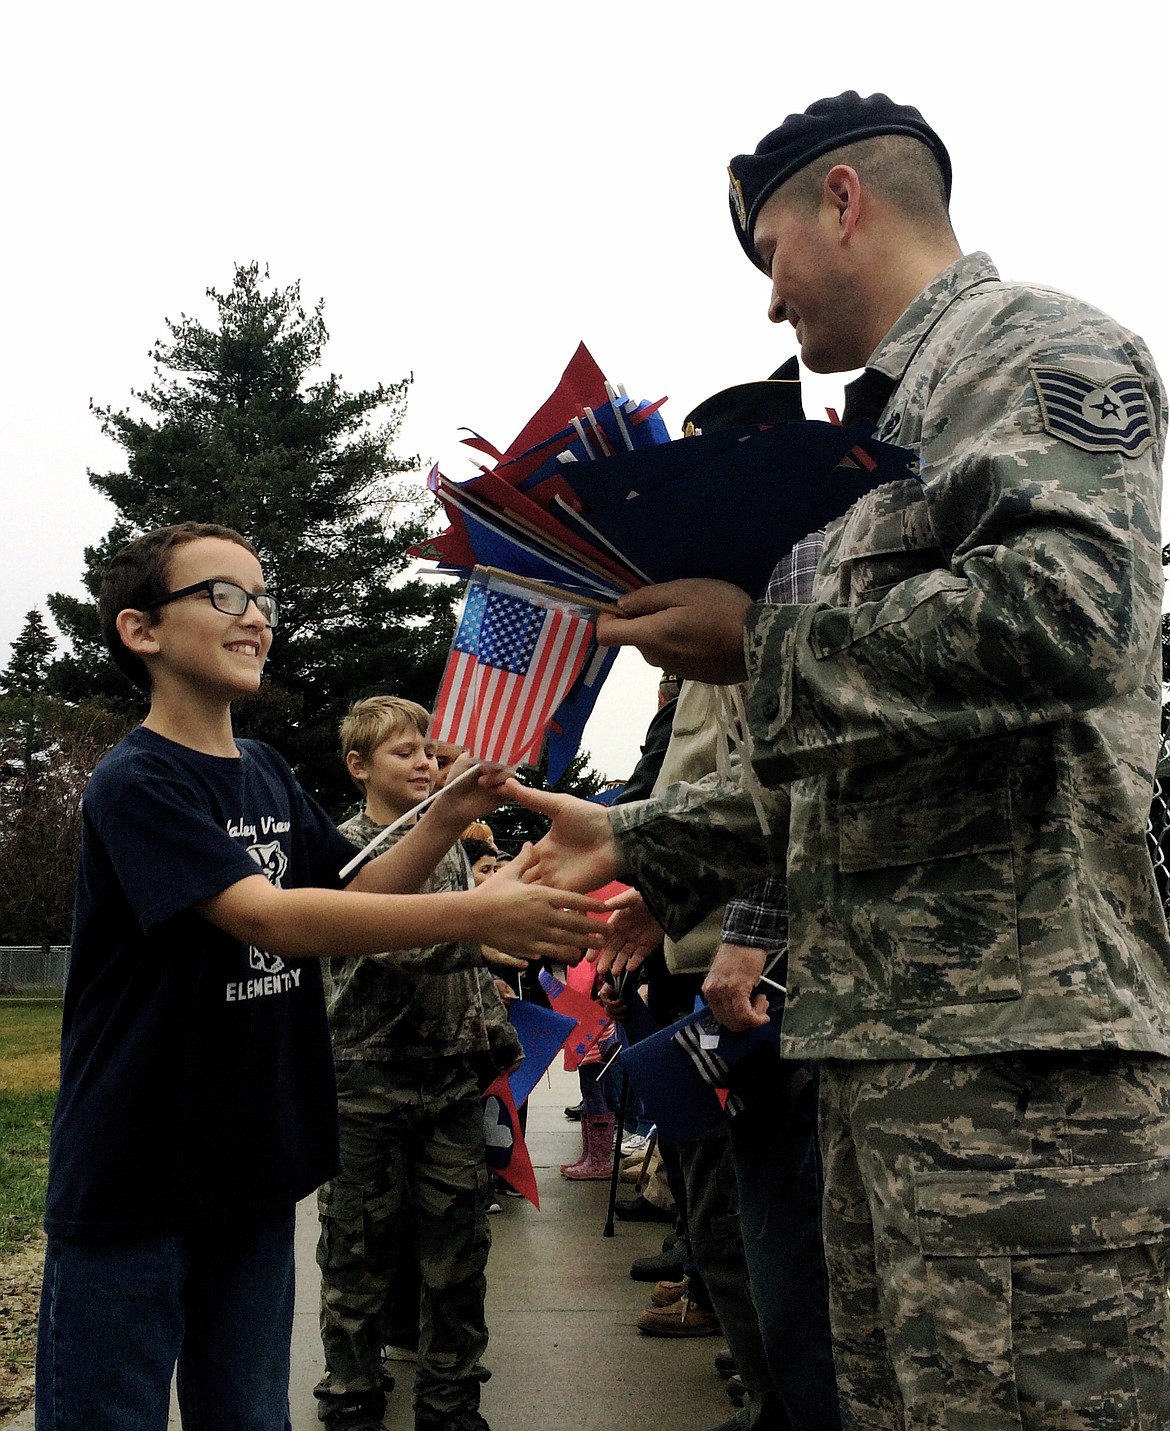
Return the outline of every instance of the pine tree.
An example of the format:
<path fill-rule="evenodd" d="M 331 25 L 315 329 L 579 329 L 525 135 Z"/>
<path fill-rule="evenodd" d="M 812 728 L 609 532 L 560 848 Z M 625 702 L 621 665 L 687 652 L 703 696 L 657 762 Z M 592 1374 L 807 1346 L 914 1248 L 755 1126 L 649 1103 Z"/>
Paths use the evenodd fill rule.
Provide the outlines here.
<path fill-rule="evenodd" d="M 260 696 L 238 707 L 238 732 L 268 738 L 294 763 L 305 786 L 334 810 L 347 799 L 348 784 L 336 751 L 336 724 L 353 698 L 386 690 L 429 704 L 435 693 L 452 632 L 452 587 L 407 578 L 407 548 L 424 534 L 427 512 L 418 481 L 401 481 L 418 464 L 393 453 L 411 379 L 358 392 L 346 391 L 338 375 L 319 372 L 327 334 L 321 301 L 310 311 L 302 304 L 298 284 L 277 288 L 254 262 L 238 266 L 229 290 L 207 289 L 216 314 L 210 325 L 183 313 L 151 351 L 155 380 L 132 395 L 146 415 L 95 405 L 102 429 L 125 449 L 126 470 L 89 475 L 90 484 L 114 502 L 118 519 L 100 544 L 86 550 L 86 588 L 96 597 L 104 562 L 126 541 L 152 527 L 187 520 L 219 522 L 238 529 L 257 547 L 269 586 L 280 601 L 281 621 Z M 49 608 L 72 648 L 49 672 L 49 689 L 72 701 L 95 697 L 128 714 L 141 711 L 141 702 L 104 655 L 94 603 L 55 594 Z"/>
<path fill-rule="evenodd" d="M 24 627 L 11 649 L 9 665 L 0 674 L 0 693 L 5 695 L 30 697 L 43 691 L 47 675 L 56 647 L 56 641 L 46 626 L 44 618 L 37 608 L 28 611 Z"/>
<path fill-rule="evenodd" d="M 81 826 L 81 799 L 90 775 L 100 756 L 125 733 L 125 723 L 95 702 L 77 706 L 41 695 L 0 697 L 0 944 L 61 944 L 69 941 Z"/>
<path fill-rule="evenodd" d="M 80 800 L 89 775 L 103 752 L 123 733 L 125 722 L 93 702 L 75 705 L 44 693 L 56 643 L 40 612 L 33 609 L 12 648 L 10 662 L 0 674 L 0 943 L 64 943 L 69 939 L 80 832 Z"/>

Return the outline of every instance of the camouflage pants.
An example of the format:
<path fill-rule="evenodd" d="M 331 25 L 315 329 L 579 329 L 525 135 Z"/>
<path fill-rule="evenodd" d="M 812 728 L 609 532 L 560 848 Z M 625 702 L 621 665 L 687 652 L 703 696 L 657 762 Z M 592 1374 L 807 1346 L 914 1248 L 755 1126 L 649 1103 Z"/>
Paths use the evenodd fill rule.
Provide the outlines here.
<path fill-rule="evenodd" d="M 902 1062 L 825 1062 L 822 1066 L 821 1130 L 826 1186 L 824 1221 L 834 1352 L 846 1428 L 918 1431 L 1100 1431 L 1104 1428 L 1149 1431 L 1170 1425 L 1170 1060 L 1141 1055 L 1022 1053 L 987 1058 Z"/>
<path fill-rule="evenodd" d="M 419 1353 L 415 1379 L 415 1407 L 440 1414 L 478 1406 L 487 1334 L 484 1319 L 485 1271 L 490 1243 L 486 1214 L 486 1176 L 483 1113 L 472 1060 L 439 1059 L 399 1064 L 359 1061 L 338 1065 L 342 1172 L 317 1193 L 321 1229 L 316 1257 L 322 1273 L 321 1332 L 327 1371 L 316 1390 L 322 1420 L 342 1401 L 381 1402 L 382 1317 L 404 1222 L 414 1224 L 422 1282 Z"/>

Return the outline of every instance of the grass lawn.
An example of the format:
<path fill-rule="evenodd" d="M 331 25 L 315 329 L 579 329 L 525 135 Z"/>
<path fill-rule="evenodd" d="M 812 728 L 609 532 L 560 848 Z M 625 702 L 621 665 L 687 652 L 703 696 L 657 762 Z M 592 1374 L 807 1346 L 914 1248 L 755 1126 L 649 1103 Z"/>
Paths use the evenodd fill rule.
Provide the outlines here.
<path fill-rule="evenodd" d="M 62 999 L 56 998 L 0 998 L 0 1422 L 24 1407 L 31 1400 L 36 1323 L 43 1256 L 42 1222 L 47 1174 L 49 1131 L 56 1098 Z"/>
<path fill-rule="evenodd" d="M 60 998 L 51 1000 L 0 1000 L 0 1259 L 8 1255 L 39 1227 L 43 1215 L 49 1130 L 56 1098 L 61 1012 Z"/>

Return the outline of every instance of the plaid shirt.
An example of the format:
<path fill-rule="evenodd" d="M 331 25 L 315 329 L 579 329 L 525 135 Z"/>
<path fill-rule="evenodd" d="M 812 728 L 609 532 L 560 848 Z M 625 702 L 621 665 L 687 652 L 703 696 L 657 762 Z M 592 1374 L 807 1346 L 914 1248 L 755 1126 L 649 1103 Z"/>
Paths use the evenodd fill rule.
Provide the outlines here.
<path fill-rule="evenodd" d="M 788 911 L 785 881 L 778 877 L 768 877 L 753 887 L 748 893 L 729 902 L 723 922 L 721 938 L 724 943 L 776 952 L 786 947 Z M 811 600 L 813 582 L 826 535 L 823 529 L 801 539 L 774 568 L 764 595 L 765 604 L 783 605 L 802 604 Z"/>

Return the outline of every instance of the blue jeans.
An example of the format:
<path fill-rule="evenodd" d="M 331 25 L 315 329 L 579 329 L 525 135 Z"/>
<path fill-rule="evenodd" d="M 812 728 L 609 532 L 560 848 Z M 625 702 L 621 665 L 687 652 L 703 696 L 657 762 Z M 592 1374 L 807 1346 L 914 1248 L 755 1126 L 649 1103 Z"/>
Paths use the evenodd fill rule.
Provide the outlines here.
<path fill-rule="evenodd" d="M 823 1180 L 817 1135 L 818 1068 L 764 1057 L 748 1072 L 746 1063 L 739 1066 L 746 1076 L 739 1088 L 746 1107 L 729 1122 L 739 1195 L 741 1232 L 760 1329 L 773 1380 L 794 1431 L 839 1431 L 841 1424 L 829 1323 L 827 1274 L 822 1239 L 821 1207 Z"/>
<path fill-rule="evenodd" d="M 294 1213 L 182 1235 L 132 1240 L 89 1241 L 49 1238 L 38 1332 L 35 1427 L 43 1431 L 166 1431 L 172 1375 L 177 1364 L 180 1411 L 185 1431 L 286 1431 L 294 1282 L 293 1241 Z"/>
<path fill-rule="evenodd" d="M 727 1122 L 680 1146 L 678 1155 L 686 1187 L 686 1230 L 690 1254 L 699 1269 L 704 1290 L 700 1295 L 700 1306 L 713 1306 L 737 1366 L 737 1371 L 750 1393 L 772 1393 L 772 1375 L 762 1343 L 746 1260 L 740 1222 L 738 1188 Z"/>

